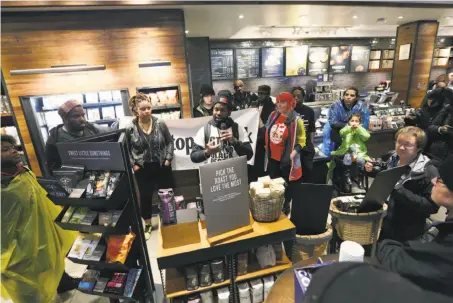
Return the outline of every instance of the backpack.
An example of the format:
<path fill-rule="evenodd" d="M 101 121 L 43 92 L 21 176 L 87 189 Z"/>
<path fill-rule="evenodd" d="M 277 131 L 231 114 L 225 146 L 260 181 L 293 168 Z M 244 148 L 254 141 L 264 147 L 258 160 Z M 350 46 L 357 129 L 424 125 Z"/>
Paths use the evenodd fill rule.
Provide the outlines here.
<path fill-rule="evenodd" d="M 205 144 L 208 144 L 210 136 L 211 130 L 210 124 L 206 124 L 204 127 L 204 132 Z M 233 123 L 232 128 L 233 137 L 239 140 L 239 128 L 237 123 Z"/>

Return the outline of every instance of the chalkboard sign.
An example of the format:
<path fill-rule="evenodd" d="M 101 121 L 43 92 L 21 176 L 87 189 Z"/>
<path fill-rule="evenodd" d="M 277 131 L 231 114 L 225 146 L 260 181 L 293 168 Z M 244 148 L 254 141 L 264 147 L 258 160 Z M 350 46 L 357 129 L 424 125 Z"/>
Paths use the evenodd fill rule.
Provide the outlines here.
<path fill-rule="evenodd" d="M 284 59 L 283 48 L 262 48 L 262 60 L 261 73 L 262 77 L 278 77 L 283 76 L 284 66 Z"/>
<path fill-rule="evenodd" d="M 213 49 L 210 51 L 211 55 L 211 62 L 212 80 L 229 80 L 234 79 L 233 49 Z"/>
<path fill-rule="evenodd" d="M 260 58 L 260 49 L 236 49 L 236 55 L 235 53 L 236 63 L 236 72 L 237 78 L 243 79 L 246 78 L 256 78 L 259 76 Z"/>
<path fill-rule="evenodd" d="M 250 224 L 248 187 L 247 160 L 245 156 L 235 158 L 199 166 L 201 188 L 202 187 L 204 211 L 206 218 L 206 225 L 208 237 L 212 237 Z"/>

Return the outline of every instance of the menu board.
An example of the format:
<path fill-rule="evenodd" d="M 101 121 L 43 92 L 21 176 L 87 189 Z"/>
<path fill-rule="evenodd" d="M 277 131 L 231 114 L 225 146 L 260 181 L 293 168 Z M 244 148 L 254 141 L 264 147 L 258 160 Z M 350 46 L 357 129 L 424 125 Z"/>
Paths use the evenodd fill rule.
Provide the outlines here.
<path fill-rule="evenodd" d="M 370 50 L 369 46 L 353 46 L 352 49 L 352 53 L 350 71 L 353 72 L 368 72 L 369 68 Z"/>
<path fill-rule="evenodd" d="M 283 59 L 284 59 L 283 54 L 283 48 L 262 48 L 262 60 L 261 73 L 262 77 L 278 77 L 283 76 L 283 69 L 284 64 Z"/>
<path fill-rule="evenodd" d="M 229 80 L 234 79 L 233 56 L 233 49 L 213 49 L 210 51 L 211 57 L 211 64 L 212 80 Z"/>
<path fill-rule="evenodd" d="M 307 74 L 307 65 L 308 45 L 297 47 L 286 47 L 286 59 L 285 76 L 301 76 Z"/>
<path fill-rule="evenodd" d="M 330 69 L 332 73 L 337 74 L 344 73 L 348 73 L 349 69 L 351 54 L 352 47 L 350 46 L 333 46 L 335 47 L 331 47 L 330 56 Z"/>
<path fill-rule="evenodd" d="M 260 49 L 236 49 L 236 55 L 235 53 L 236 61 L 236 72 L 237 78 L 243 79 L 246 78 L 256 78 L 259 76 L 260 54 Z"/>
<path fill-rule="evenodd" d="M 329 47 L 311 47 L 309 48 L 308 57 L 309 64 L 308 69 L 308 75 L 313 76 L 315 76 L 319 74 L 323 74 L 328 72 L 329 62 Z"/>

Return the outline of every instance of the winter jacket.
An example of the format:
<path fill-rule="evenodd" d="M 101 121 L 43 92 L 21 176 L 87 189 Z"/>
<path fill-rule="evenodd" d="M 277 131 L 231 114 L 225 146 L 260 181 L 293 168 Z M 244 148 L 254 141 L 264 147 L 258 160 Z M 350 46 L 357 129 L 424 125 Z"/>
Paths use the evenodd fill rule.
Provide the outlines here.
<path fill-rule="evenodd" d="M 141 167 L 143 167 L 145 163 L 151 161 L 147 156 L 149 152 L 157 154 L 160 161 L 160 165 L 164 164 L 167 159 L 170 163 L 174 156 L 174 144 L 172 136 L 170 133 L 168 128 L 164 121 L 152 115 L 152 132 L 154 132 L 154 136 L 152 142 L 148 142 L 147 136 L 141 129 L 136 118 L 133 122 L 133 126 L 129 127 L 126 132 L 131 154 L 132 163 Z"/>
<path fill-rule="evenodd" d="M 420 153 L 410 165 L 410 172 L 402 176 L 401 180 L 395 185 L 394 189 L 386 202 L 388 206 L 387 215 L 384 219 L 380 236 L 380 240 L 389 239 L 396 240 L 402 242 L 415 239 L 419 237 L 423 234 L 425 227 L 427 218 L 438 211 L 439 207 L 432 201 L 431 196 L 432 185 L 431 180 L 438 175 L 437 169 L 426 155 Z M 372 173 L 369 175 L 374 176 L 380 171 L 396 167 L 399 159 L 396 152 L 392 151 L 376 161 L 376 163 L 381 163 L 381 166 L 375 166 Z"/>
<path fill-rule="evenodd" d="M 331 151 L 335 150 L 337 146 L 332 142 L 331 137 L 336 135 L 339 137 L 339 132 L 343 127 L 347 125 L 348 120 L 351 115 L 358 112 L 361 116 L 361 121 L 364 128 L 368 130 L 369 122 L 369 118 L 370 114 L 366 104 L 358 100 L 350 109 L 346 107 L 343 100 L 339 100 L 332 104 L 329 110 L 328 115 L 328 123 L 325 124 L 323 132 L 323 146 L 322 150 L 325 155 L 330 156 Z M 340 138 L 336 138 L 340 141 Z"/>
<path fill-rule="evenodd" d="M 213 107 L 210 109 L 206 109 L 203 105 L 203 101 L 201 100 L 199 105 L 193 109 L 193 118 L 197 118 L 201 117 L 212 116 L 213 114 Z"/>
<path fill-rule="evenodd" d="M 448 104 L 439 112 L 428 127 L 426 131 L 428 138 L 428 143 L 426 147 L 426 151 L 435 158 L 442 160 L 444 159 L 449 155 L 453 155 L 453 106 Z M 450 126 L 447 133 L 440 133 L 438 129 L 442 126 Z"/>
<path fill-rule="evenodd" d="M 250 142 L 249 142 L 247 134 L 244 128 L 240 126 L 229 117 L 224 123 L 227 125 L 227 129 L 232 128 L 233 136 L 237 139 L 236 143 L 232 145 L 228 142 L 224 142 L 220 143 L 221 147 L 221 151 L 220 154 L 231 154 L 234 158 L 234 153 L 229 153 L 225 151 L 232 147 L 234 151 L 237 156 L 247 156 L 247 160 L 250 160 L 253 156 L 253 149 Z M 200 163 L 205 161 L 212 160 L 212 157 L 206 154 L 205 146 L 210 140 L 215 138 L 206 138 L 205 127 L 201 128 L 195 138 L 190 156 L 193 163 Z M 208 122 L 207 128 L 215 128 L 220 135 L 220 129 L 217 123 L 213 119 Z M 211 133 L 210 136 L 216 137 L 214 133 Z"/>
<path fill-rule="evenodd" d="M 367 155 L 367 148 L 365 143 L 370 137 L 370 133 L 366 129 L 361 126 L 354 130 L 348 125 L 340 130 L 340 134 L 342 139 L 342 143 L 340 147 L 336 151 L 332 151 L 330 155 L 345 155 L 349 151 L 352 144 L 356 144 L 358 146 L 357 157 L 360 157 L 367 161 L 369 158 Z"/>
<path fill-rule="evenodd" d="M 249 92 L 239 92 L 241 93 L 235 92 L 233 95 L 233 111 L 250 108 L 249 107 L 252 105 L 252 94 Z"/>
<path fill-rule="evenodd" d="M 288 139 L 285 143 L 285 148 L 281 157 L 280 166 L 283 167 L 291 166 L 289 178 L 290 181 L 294 181 L 300 179 L 302 176 L 302 169 L 299 155 L 292 161 L 290 159 L 290 155 L 293 150 L 296 150 L 300 154 L 301 151 L 306 144 L 306 134 L 303 119 L 302 120 L 294 110 L 290 112 L 289 111 L 285 124 L 288 129 Z M 265 142 L 266 151 L 265 164 L 265 170 L 267 170 L 267 163 L 271 156 L 269 138 L 272 127 L 280 116 L 280 112 L 274 111 L 270 116 L 266 125 Z"/>
<path fill-rule="evenodd" d="M 403 243 L 391 240 L 386 240 L 379 244 L 376 255 L 382 266 L 391 271 L 399 274 L 426 290 L 439 293 L 453 297 L 453 219 L 442 223 L 434 224 L 424 236 L 420 239 Z"/>
<path fill-rule="evenodd" d="M 57 126 L 49 131 L 49 136 L 47 140 L 45 149 L 46 159 L 46 164 L 50 174 L 53 170 L 61 167 L 61 161 L 56 144 L 56 143 L 70 141 L 82 138 L 83 137 L 87 137 L 106 132 L 110 129 L 104 128 L 98 125 L 93 123 L 87 122 L 85 127 L 81 135 L 70 133 L 63 129 L 63 123 Z"/>

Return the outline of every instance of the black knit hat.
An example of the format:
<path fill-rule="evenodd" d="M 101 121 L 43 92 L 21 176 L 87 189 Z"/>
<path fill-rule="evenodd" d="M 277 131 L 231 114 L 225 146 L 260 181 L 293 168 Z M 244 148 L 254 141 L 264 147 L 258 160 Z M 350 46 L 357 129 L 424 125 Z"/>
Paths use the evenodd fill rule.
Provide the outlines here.
<path fill-rule="evenodd" d="M 439 175 L 442 180 L 445 184 L 449 190 L 453 192 L 453 156 L 450 156 L 442 162 L 439 168 Z"/>
<path fill-rule="evenodd" d="M 220 91 L 214 102 L 214 105 L 218 103 L 226 105 L 229 111 L 230 110 L 231 112 L 233 105 L 233 98 L 231 92 L 227 90 L 223 90 L 221 91 Z"/>
<path fill-rule="evenodd" d="M 272 93 L 271 92 L 271 87 L 268 85 L 261 85 L 258 87 L 258 91 L 262 91 L 267 93 L 268 94 Z"/>
<path fill-rule="evenodd" d="M 208 95 L 215 96 L 215 92 L 213 88 L 208 84 L 202 84 L 200 91 L 200 95 L 201 97 L 208 96 Z"/>

